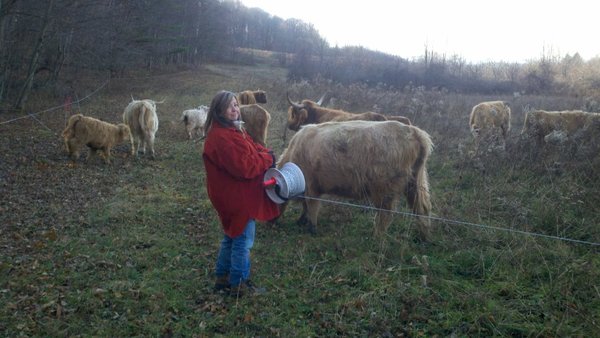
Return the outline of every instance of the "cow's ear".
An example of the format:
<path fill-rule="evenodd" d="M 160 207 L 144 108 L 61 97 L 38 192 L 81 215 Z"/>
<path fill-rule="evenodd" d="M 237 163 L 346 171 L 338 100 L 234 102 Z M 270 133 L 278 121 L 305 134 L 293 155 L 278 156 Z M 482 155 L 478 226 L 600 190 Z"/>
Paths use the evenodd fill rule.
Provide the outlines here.
<path fill-rule="evenodd" d="M 304 124 L 308 117 L 308 113 L 306 109 L 301 109 L 298 113 L 298 119 L 297 117 L 298 123 L 300 125 Z"/>

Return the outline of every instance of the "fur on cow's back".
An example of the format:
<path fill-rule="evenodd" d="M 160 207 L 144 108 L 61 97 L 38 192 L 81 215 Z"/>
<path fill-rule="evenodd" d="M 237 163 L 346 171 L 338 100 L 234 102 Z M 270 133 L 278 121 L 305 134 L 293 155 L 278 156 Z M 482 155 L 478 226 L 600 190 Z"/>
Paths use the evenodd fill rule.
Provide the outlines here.
<path fill-rule="evenodd" d="M 132 100 L 125 109 L 123 116 L 123 120 L 130 128 L 133 134 L 136 135 L 151 133 L 155 133 L 157 131 L 159 123 L 158 117 L 156 111 L 156 103 L 151 100 Z"/>
<path fill-rule="evenodd" d="M 470 117 L 470 124 L 471 128 L 477 128 L 504 127 L 507 132 L 510 128 L 511 108 L 503 101 L 489 101 L 485 102 L 481 102 L 473 107 Z"/>
<path fill-rule="evenodd" d="M 123 124 L 114 124 L 91 117 L 80 114 L 77 114 L 70 117 L 67 125 L 62 134 L 64 138 L 75 137 L 83 139 L 93 139 L 104 140 L 111 137 L 118 132 L 124 140 L 129 134 L 129 128 Z"/>
<path fill-rule="evenodd" d="M 79 156 L 80 148 L 85 145 L 91 149 L 88 158 L 94 154 L 96 150 L 103 150 L 106 162 L 109 163 L 110 151 L 113 146 L 125 141 L 129 141 L 133 154 L 133 142 L 129 127 L 122 123 L 116 125 L 93 118 L 84 116 L 81 114 L 77 114 L 70 117 L 67 125 L 62 134 L 65 144 L 66 150 L 75 161 Z"/>
<path fill-rule="evenodd" d="M 551 111 L 537 110 L 526 113 L 524 125 L 522 132 L 524 134 L 529 134 L 532 136 L 543 136 L 555 131 L 562 131 L 571 134 L 592 124 L 592 120 L 596 120 L 600 119 L 600 114 L 585 112 L 580 110 L 568 111 Z"/>
<path fill-rule="evenodd" d="M 245 123 L 244 128 L 251 137 L 257 142 L 266 147 L 266 143 L 268 132 L 268 127 L 271 119 L 271 115 L 268 111 L 258 104 L 250 104 L 248 105 L 240 105 L 240 110 L 241 118 Z"/>
<path fill-rule="evenodd" d="M 292 138 L 288 147 L 281 156 L 281 163 L 292 162 L 298 165 L 308 175 L 327 191 L 343 196 L 354 196 L 360 193 L 359 189 L 389 189 L 395 180 L 402 181 L 412 174 L 413 168 L 419 166 L 418 161 L 425 162 L 432 150 L 433 146 L 430 136 L 423 130 L 394 121 L 347 121 L 305 125 Z M 350 190 L 347 183 L 341 184 L 340 180 L 357 183 Z M 393 163 L 398 164 L 394 168 Z"/>

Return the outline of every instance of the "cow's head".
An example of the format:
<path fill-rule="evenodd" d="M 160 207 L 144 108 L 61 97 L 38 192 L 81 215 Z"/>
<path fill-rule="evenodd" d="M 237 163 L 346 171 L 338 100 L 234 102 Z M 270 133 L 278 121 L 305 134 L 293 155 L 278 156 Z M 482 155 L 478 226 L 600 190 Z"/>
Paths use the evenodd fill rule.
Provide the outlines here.
<path fill-rule="evenodd" d="M 267 96 L 265 91 L 261 90 L 256 90 L 258 91 L 254 91 L 253 94 L 257 103 L 261 103 L 266 104 L 267 102 Z"/>
<path fill-rule="evenodd" d="M 315 106 L 319 106 L 322 104 L 325 94 L 320 98 L 318 102 L 314 102 L 309 100 L 304 100 L 300 103 L 294 102 L 289 98 L 289 93 L 287 93 L 287 99 L 290 106 L 288 110 L 288 128 L 291 130 L 297 131 L 302 125 L 306 124 L 309 116 L 309 110 Z"/>
<path fill-rule="evenodd" d="M 120 141 L 123 142 L 129 142 L 131 149 L 131 155 L 135 155 L 135 150 L 134 145 L 133 136 L 129 127 L 129 126 L 123 123 L 119 123 L 118 126 Z"/>
<path fill-rule="evenodd" d="M 291 105 L 288 110 L 288 129 L 295 131 L 299 130 L 300 126 L 304 124 L 308 117 L 308 112 L 304 104 L 295 102 L 290 99 L 287 93 L 287 99 L 290 105 Z"/>

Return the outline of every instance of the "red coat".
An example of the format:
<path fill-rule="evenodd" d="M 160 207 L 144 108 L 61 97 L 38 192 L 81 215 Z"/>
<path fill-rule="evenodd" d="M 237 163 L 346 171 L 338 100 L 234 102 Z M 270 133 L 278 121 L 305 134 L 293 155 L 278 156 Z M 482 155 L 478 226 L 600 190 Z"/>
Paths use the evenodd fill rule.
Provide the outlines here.
<path fill-rule="evenodd" d="M 268 149 L 254 142 L 250 136 L 244 132 L 243 134 L 235 128 L 223 127 L 215 120 L 204 142 L 203 158 L 206 174 L 206 184 L 208 195 L 219 216 L 225 234 L 232 238 L 240 235 L 244 230 L 249 219 L 255 219 L 265 221 L 276 218 L 280 213 L 278 205 L 269 199 L 262 184 L 264 173 L 273 164 L 273 159 Z"/>

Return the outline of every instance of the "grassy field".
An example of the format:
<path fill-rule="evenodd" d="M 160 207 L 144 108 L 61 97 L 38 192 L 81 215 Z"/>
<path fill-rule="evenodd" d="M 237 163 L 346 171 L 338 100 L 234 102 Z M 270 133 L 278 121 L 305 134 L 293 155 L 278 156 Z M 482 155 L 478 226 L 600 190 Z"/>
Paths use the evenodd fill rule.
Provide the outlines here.
<path fill-rule="evenodd" d="M 198 69 L 107 80 L 99 76 L 78 81 L 75 110 L 116 124 L 131 97 L 157 99 L 160 124 L 156 142 L 157 160 L 127 157 L 128 146 L 114 148 L 111 165 L 99 161 L 70 163 L 59 136 L 69 112 L 60 107 L 63 99 L 46 91 L 31 98 L 30 116 L 5 114 L 0 117 L 0 335 L 8 337 L 125 336 L 198 337 L 227 336 L 362 336 L 385 337 L 420 336 L 488 336 L 599 337 L 600 328 L 600 160 L 579 152 L 534 158 L 518 139 L 524 111 L 532 107 L 554 110 L 580 108 L 577 99 L 522 96 L 517 98 L 472 96 L 407 88 L 400 90 L 335 85 L 326 81 L 287 83 L 285 70 L 263 66 L 206 65 Z M 373 109 L 373 105 L 408 116 L 415 124 L 431 134 L 436 147 L 428 165 L 433 203 L 434 230 L 432 243 L 418 243 L 412 218 L 399 212 L 384 238 L 372 238 L 373 212 L 363 207 L 365 201 L 348 201 L 326 196 L 333 202 L 323 204 L 317 236 L 306 234 L 295 222 L 301 206 L 293 203 L 277 225 L 258 224 L 253 259 L 253 280 L 270 291 L 264 296 L 239 299 L 212 293 L 213 269 L 222 230 L 205 192 L 201 142 L 188 140 L 178 115 L 185 109 L 208 103 L 217 90 L 263 89 L 267 91 L 272 118 L 268 144 L 280 155 L 292 134 L 283 135 L 287 107 L 286 92 L 294 100 L 317 99 L 327 90 L 338 107 L 356 111 Z M 473 104 L 490 99 L 508 99 L 513 109 L 512 130 L 506 152 L 486 151 L 476 157 L 468 128 L 468 115 Z M 403 202 L 397 211 L 408 212 Z"/>

